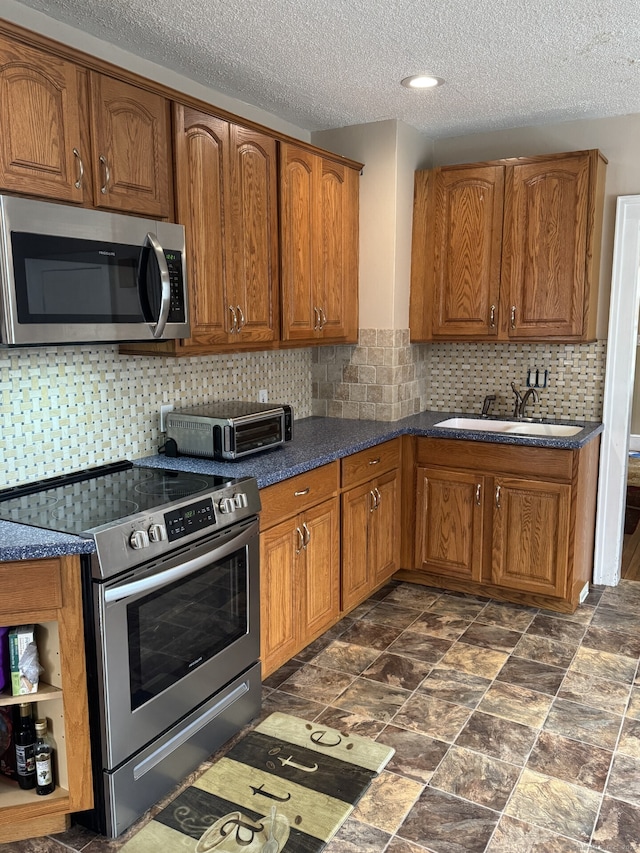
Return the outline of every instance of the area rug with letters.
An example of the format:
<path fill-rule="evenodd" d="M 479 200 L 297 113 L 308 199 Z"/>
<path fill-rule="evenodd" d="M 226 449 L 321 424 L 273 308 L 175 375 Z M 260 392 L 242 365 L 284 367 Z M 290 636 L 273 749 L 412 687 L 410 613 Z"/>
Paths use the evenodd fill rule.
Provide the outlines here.
<path fill-rule="evenodd" d="M 278 712 L 272 714 L 242 738 L 221 758 L 122 847 L 122 853 L 209 853 L 320 853 L 349 816 L 375 776 L 384 768 L 394 753 L 394 749 L 361 736 L 347 733 Z"/>

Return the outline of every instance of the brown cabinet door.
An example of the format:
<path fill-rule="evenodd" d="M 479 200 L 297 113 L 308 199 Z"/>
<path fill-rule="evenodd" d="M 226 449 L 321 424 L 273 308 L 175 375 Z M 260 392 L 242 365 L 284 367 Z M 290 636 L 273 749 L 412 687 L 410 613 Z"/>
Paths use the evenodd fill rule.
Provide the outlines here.
<path fill-rule="evenodd" d="M 177 105 L 174 112 L 175 130 L 177 205 L 177 218 L 185 227 L 189 294 L 192 337 L 183 343 L 185 348 L 223 344 L 227 342 L 231 323 L 228 307 L 231 301 L 225 289 L 225 272 L 228 261 L 225 240 L 225 210 L 228 181 L 228 123 L 210 115 Z"/>
<path fill-rule="evenodd" d="M 319 330 L 323 340 L 357 340 L 358 297 L 358 174 L 352 169 L 328 160 L 319 159 L 320 176 L 318 224 L 314 232 L 320 235 L 318 259 L 316 307 L 319 315 Z"/>
<path fill-rule="evenodd" d="M 457 338 L 497 336 L 499 302 L 504 176 L 504 166 L 485 166 L 473 168 L 435 170 L 429 190 L 429 235 L 426 242 L 427 255 L 424 286 L 433 294 L 432 334 L 434 338 L 453 336 Z"/>
<path fill-rule="evenodd" d="M 316 288 L 314 279 L 317 262 L 314 252 L 318 252 L 313 238 L 315 226 L 314 201 L 314 175 L 317 169 L 316 158 L 312 153 L 283 142 L 280 147 L 281 168 L 280 201 L 282 313 L 282 339 L 286 341 L 314 340 L 317 336 L 317 307 L 315 303 Z"/>
<path fill-rule="evenodd" d="M 358 173 L 352 169 L 293 145 L 281 143 L 281 220 L 282 340 L 295 342 L 356 341 L 358 324 Z"/>
<path fill-rule="evenodd" d="M 3 38 L 0 42 L 0 114 L 4 117 L 0 137 L 0 188 L 4 190 L 72 202 L 83 202 L 83 188 L 81 178 L 81 167 L 87 165 L 87 152 L 81 151 L 79 120 L 79 105 L 80 97 L 76 66 L 56 57 Z"/>
<path fill-rule="evenodd" d="M 476 581 L 481 581 L 482 567 L 484 477 L 473 472 L 440 470 L 421 466 L 417 471 L 416 568 Z"/>
<path fill-rule="evenodd" d="M 98 73 L 90 72 L 91 107 L 92 162 L 94 185 L 94 206 L 142 214 L 159 218 L 171 218 L 169 183 L 168 103 L 164 98 L 131 85 Z"/>
<path fill-rule="evenodd" d="M 366 483 L 352 489 L 342 495 L 342 573 L 341 590 L 343 610 L 350 610 L 366 598 L 371 590 L 370 561 L 369 551 L 370 547 L 369 535 L 370 517 L 374 511 L 375 497 L 371 483 Z"/>
<path fill-rule="evenodd" d="M 589 154 L 584 154 L 540 163 L 524 164 L 507 167 L 502 278 L 504 320 L 509 338 L 516 339 L 535 337 L 577 337 L 582 335 L 584 327 L 589 189 Z"/>
<path fill-rule="evenodd" d="M 308 510 L 304 515 L 302 529 L 305 543 L 304 552 L 304 565 L 305 580 L 303 584 L 298 583 L 298 588 L 304 590 L 303 622 L 301 627 L 302 635 L 302 645 L 306 645 L 322 633 L 337 621 L 340 611 L 340 545 L 339 504 L 336 497 Z"/>
<path fill-rule="evenodd" d="M 276 140 L 266 135 L 232 124 L 230 128 L 230 168 L 229 217 L 227 231 L 229 267 L 227 271 L 230 306 L 236 311 L 236 326 L 232 333 L 234 343 L 257 342 L 267 343 L 279 339 L 277 196 Z"/>
<path fill-rule="evenodd" d="M 400 504 L 399 481 L 399 471 L 395 470 L 377 478 L 374 484 L 375 510 L 372 514 L 370 536 L 371 543 L 372 583 L 375 588 L 387 580 L 399 569 L 400 555 L 400 529 L 399 518 Z"/>
<path fill-rule="evenodd" d="M 301 531 L 295 519 L 291 519 L 260 533 L 260 574 L 261 590 L 260 601 L 262 673 L 265 677 L 291 658 L 300 648 L 300 594 L 302 563 L 300 556 Z"/>
<path fill-rule="evenodd" d="M 494 480 L 492 576 L 493 583 L 516 590 L 562 597 L 566 596 L 571 490 L 570 485 L 503 477 Z"/>

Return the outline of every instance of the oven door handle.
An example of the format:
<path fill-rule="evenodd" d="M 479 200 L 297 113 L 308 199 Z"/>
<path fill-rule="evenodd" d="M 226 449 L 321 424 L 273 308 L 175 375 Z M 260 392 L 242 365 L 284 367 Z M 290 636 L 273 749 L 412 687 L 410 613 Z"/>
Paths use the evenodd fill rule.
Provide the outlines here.
<path fill-rule="evenodd" d="M 171 295 L 170 276 L 167 261 L 162 247 L 156 235 L 150 232 L 145 236 L 144 247 L 149 247 L 155 256 L 160 275 L 161 287 L 161 300 L 158 318 L 156 323 L 152 330 L 153 338 L 159 338 L 163 335 L 169 315 L 171 304 Z"/>
<path fill-rule="evenodd" d="M 107 605 L 138 594 L 151 592 L 161 588 L 170 583 L 188 576 L 211 564 L 221 560 L 248 544 L 252 537 L 256 535 L 260 527 L 257 519 L 239 535 L 233 536 L 222 545 L 174 567 L 145 578 L 109 588 L 104 591 L 104 600 Z"/>

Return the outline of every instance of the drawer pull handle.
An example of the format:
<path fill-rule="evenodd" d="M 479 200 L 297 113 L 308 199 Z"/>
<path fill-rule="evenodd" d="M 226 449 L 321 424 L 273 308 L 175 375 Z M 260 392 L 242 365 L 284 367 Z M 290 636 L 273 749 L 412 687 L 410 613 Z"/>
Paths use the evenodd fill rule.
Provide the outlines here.
<path fill-rule="evenodd" d="M 501 487 L 497 485 L 495 493 L 495 504 L 497 509 L 501 508 L 500 502 L 501 492 Z"/>
<path fill-rule="evenodd" d="M 380 457 L 376 457 L 375 459 L 369 460 L 369 465 L 376 465 L 380 463 L 381 459 Z"/>
<path fill-rule="evenodd" d="M 305 488 L 305 489 L 297 491 L 294 492 L 294 496 L 299 497 L 297 496 L 302 496 L 306 495 L 310 492 L 310 488 L 309 487 Z"/>

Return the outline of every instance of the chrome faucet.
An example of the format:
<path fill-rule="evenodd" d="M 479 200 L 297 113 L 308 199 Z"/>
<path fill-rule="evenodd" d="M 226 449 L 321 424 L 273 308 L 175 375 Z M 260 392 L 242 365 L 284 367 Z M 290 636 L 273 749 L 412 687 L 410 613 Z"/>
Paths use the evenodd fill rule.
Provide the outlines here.
<path fill-rule="evenodd" d="M 532 395 L 536 404 L 539 400 L 538 393 L 534 387 L 529 387 L 524 394 L 521 394 L 519 390 L 516 388 L 515 383 L 511 382 L 511 387 L 515 395 L 514 408 L 513 416 L 517 418 L 524 418 L 527 404 Z"/>

